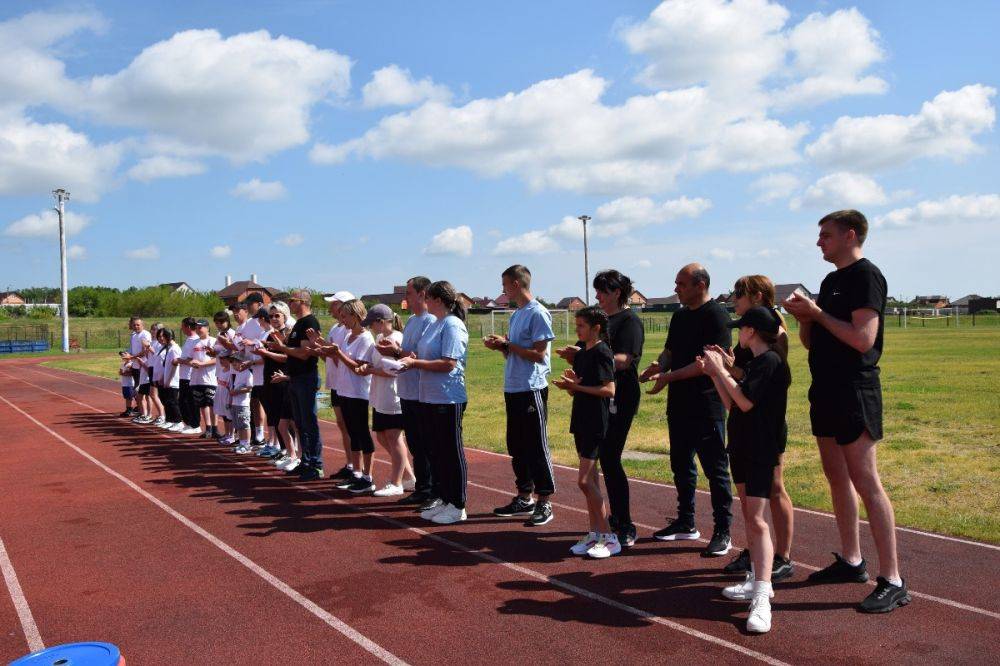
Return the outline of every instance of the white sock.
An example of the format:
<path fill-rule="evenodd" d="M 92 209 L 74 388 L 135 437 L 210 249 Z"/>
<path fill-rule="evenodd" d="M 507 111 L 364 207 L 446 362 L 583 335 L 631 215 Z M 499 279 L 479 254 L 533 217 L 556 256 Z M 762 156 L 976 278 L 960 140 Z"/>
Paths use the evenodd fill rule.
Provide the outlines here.
<path fill-rule="evenodd" d="M 245 447 L 249 445 L 249 440 L 240 439 L 239 442 L 240 446 L 244 446 Z"/>
<path fill-rule="evenodd" d="M 259 427 L 255 429 L 256 439 L 259 441 L 264 441 L 265 438 L 264 433 L 264 429 L 260 427 Z"/>
<path fill-rule="evenodd" d="M 763 595 L 769 597 L 772 591 L 772 586 L 771 582 L 767 581 L 769 582 L 755 580 L 754 585 L 754 596 L 758 596 Z"/>
<path fill-rule="evenodd" d="M 852 560 L 848 559 L 845 558 L 845 561 L 852 566 L 856 567 L 862 563 L 863 559 L 864 558 L 857 558 L 856 560 Z"/>
<path fill-rule="evenodd" d="M 353 471 L 353 464 L 349 463 L 346 464 L 346 469 Z"/>
<path fill-rule="evenodd" d="M 902 579 L 898 577 L 894 578 L 887 578 L 887 581 L 891 584 L 897 587 L 902 587 Z"/>

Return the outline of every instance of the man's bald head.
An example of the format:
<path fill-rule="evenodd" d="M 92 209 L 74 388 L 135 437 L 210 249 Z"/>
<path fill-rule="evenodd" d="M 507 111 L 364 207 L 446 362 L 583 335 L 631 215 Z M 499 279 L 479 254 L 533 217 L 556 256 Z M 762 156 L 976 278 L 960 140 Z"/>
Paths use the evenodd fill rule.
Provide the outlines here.
<path fill-rule="evenodd" d="M 710 277 L 706 268 L 702 265 L 698 263 L 690 263 L 682 268 L 681 272 L 689 276 L 693 281 L 702 283 L 707 292 L 710 286 Z"/>
<path fill-rule="evenodd" d="M 679 271 L 675 280 L 675 291 L 681 304 L 694 308 L 698 307 L 708 299 L 708 292 L 710 284 L 710 275 L 705 267 L 697 263 L 692 263 L 685 266 Z"/>

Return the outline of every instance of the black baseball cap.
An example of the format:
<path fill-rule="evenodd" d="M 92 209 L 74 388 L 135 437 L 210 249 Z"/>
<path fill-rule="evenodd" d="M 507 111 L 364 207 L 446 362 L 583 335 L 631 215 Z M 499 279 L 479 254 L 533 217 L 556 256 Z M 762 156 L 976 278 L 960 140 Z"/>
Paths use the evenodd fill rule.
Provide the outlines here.
<path fill-rule="evenodd" d="M 731 328 L 737 328 L 745 326 L 751 327 L 757 330 L 773 334 L 777 334 L 779 329 L 779 324 L 776 318 L 770 309 L 762 306 L 756 306 L 747 310 L 739 319 L 731 321 L 727 324 Z"/>
<path fill-rule="evenodd" d="M 248 305 L 250 303 L 258 303 L 263 304 L 264 302 L 263 298 L 260 293 L 256 292 L 252 292 L 244 299 L 243 303 Z"/>
<path fill-rule="evenodd" d="M 208 327 L 209 325 L 208 319 L 200 318 L 195 321 L 195 326 L 198 327 Z"/>

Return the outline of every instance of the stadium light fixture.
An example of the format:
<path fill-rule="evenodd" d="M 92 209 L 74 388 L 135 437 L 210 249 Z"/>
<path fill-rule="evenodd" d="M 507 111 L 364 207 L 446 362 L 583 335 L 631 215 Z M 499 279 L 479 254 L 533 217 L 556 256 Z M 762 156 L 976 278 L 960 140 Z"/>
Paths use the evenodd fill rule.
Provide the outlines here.
<path fill-rule="evenodd" d="M 582 215 L 577 218 L 582 222 L 583 226 L 584 256 L 585 283 L 584 298 L 585 304 L 589 306 L 589 269 L 588 250 L 587 227 L 587 222 L 592 219 L 590 216 Z"/>
<path fill-rule="evenodd" d="M 69 342 L 68 295 L 67 261 L 64 216 L 65 212 L 65 202 L 70 199 L 70 193 L 60 187 L 52 192 L 58 204 L 54 209 L 58 215 L 60 252 L 61 272 L 61 307 L 62 333 L 62 352 L 69 353 Z"/>

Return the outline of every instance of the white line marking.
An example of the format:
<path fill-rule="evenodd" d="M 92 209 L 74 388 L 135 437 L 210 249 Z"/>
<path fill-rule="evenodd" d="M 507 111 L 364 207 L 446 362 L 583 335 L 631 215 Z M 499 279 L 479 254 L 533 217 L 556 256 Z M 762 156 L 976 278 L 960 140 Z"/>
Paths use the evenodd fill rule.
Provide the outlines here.
<path fill-rule="evenodd" d="M 580 596 L 696 638 L 736 652 L 774 666 L 791 666 L 785 662 L 770 656 L 604 596 L 520 565 L 514 564 L 419 528 L 411 526 L 386 515 L 358 507 L 344 500 L 315 489 L 291 482 L 273 472 L 265 471 L 267 475 L 286 482 L 292 487 L 309 492 L 359 513 L 382 521 L 399 529 L 406 530 L 448 546 L 483 560 L 546 583 L 575 595 Z M 129 480 L 44 425 L 0 395 L 0 399 L 71 448 L 134 490 L 250 568 L 257 567 L 261 573 L 253 570 L 277 587 L 270 579 L 283 586 L 322 613 L 329 615 L 323 610 L 256 565 L 251 561 L 192 522 Z M 14 379 L 100 413 L 104 414 L 103 410 L 19 378 Z M 221 459 L 255 470 L 256 468 L 241 461 L 229 458 L 196 443 L 195 447 Z M 175 439 L 166 433 L 155 433 L 161 437 Z M 388 663 L 405 664 L 397 659 L 394 663 L 382 657 Z M 357 634 L 363 641 L 367 639 Z M 372 643 L 375 648 L 381 650 L 378 646 Z M 358 633 L 347 627 L 350 632 Z"/>
<path fill-rule="evenodd" d="M 30 653 L 41 650 L 45 647 L 18 579 L 14 568 L 1 537 L 0 540 L 0 567 L 21 624 Z"/>
<path fill-rule="evenodd" d="M 962 610 L 986 616 L 995 619 L 1000 620 L 1000 613 L 977 607 L 949 599 L 917 591 L 911 589 L 910 594 L 914 596 Z M 493 492 L 503 495 L 510 495 L 511 492 L 468 481 L 469 485 Z M 802 568 L 813 571 L 818 571 L 821 567 L 812 565 L 797 559 L 794 563 Z M 583 509 L 553 502 L 554 506 L 581 513 L 587 513 Z M 106 389 L 102 389 L 89 384 L 78 382 L 71 380 L 65 380 L 90 388 L 114 394 L 114 392 Z M 500 457 L 509 458 L 506 454 L 502 454 L 482 449 L 471 449 L 471 450 Z M 65 398 L 74 402 L 79 402 L 61 394 L 55 393 L 43 387 L 37 387 L 56 395 Z M 659 529 L 654 526 L 636 523 L 637 526 L 646 529 L 654 530 Z M 663 484 L 643 481 L 644 483 L 657 486 L 674 488 L 667 484 Z M 58 376 L 36 370 L 39 374 L 50 376 L 58 378 Z M 572 468 L 564 465 L 555 465 L 558 467 L 569 470 L 576 471 Z M 988 544 L 981 544 L 977 542 L 968 542 L 974 545 L 986 546 L 994 548 Z M 335 448 L 324 445 L 325 449 L 337 452 Z M 335 423 L 324 419 L 319 420 L 331 424 L 336 425 Z M 708 539 L 698 539 L 699 542 L 707 543 Z M 18 381 L 29 384 L 33 386 L 38 386 L 19 379 Z M 869 581 L 869 585 L 874 585 L 874 581 Z M 940 535 L 928 534 L 931 536 L 942 536 Z M 90 405 L 84 405 L 93 409 Z M 90 377 L 94 377 L 91 375 L 84 375 Z M 382 462 L 388 462 L 383 460 L 379 459 Z M 733 499 L 738 501 L 738 497 Z M 951 540 L 962 541 L 957 539 Z"/>
<path fill-rule="evenodd" d="M 107 473 L 120 481 L 185 526 L 211 543 L 325 623 L 385 663 L 397 666 L 407 666 L 407 662 L 403 661 L 315 603 L 269 572 L 249 558 L 189 519 L 127 478 L 101 462 L 11 402 L 6 397 L 0 396 L 6 404 Z M 72 399 L 65 396 L 60 396 L 101 413 L 104 413 L 90 405 Z"/>

